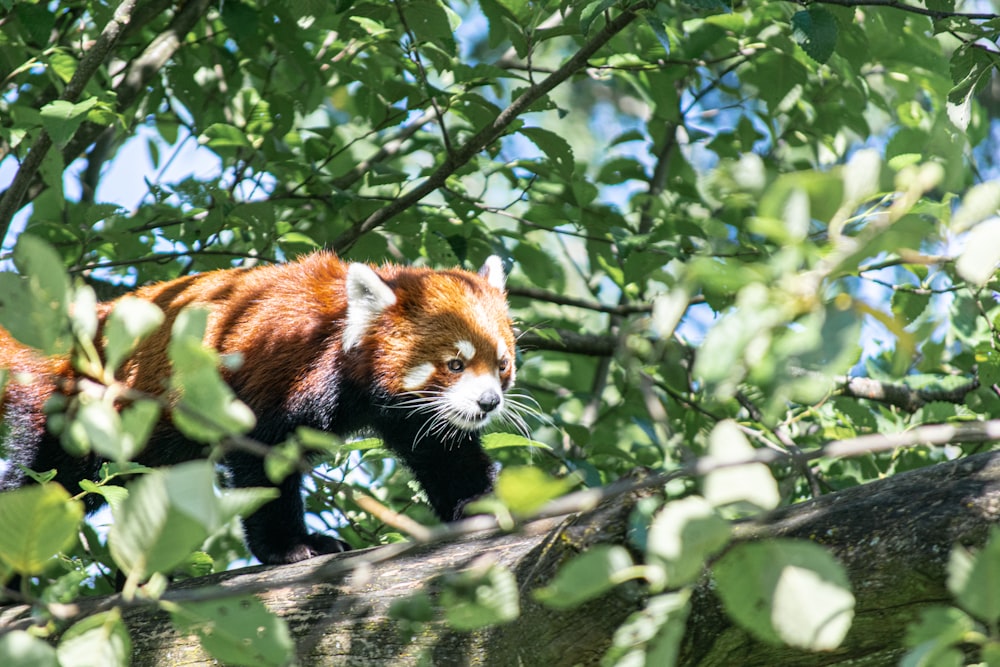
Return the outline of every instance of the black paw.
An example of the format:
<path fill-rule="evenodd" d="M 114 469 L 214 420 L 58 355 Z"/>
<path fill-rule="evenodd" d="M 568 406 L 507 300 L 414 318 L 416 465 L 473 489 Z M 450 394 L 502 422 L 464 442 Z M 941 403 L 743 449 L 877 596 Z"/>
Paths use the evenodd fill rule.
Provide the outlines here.
<path fill-rule="evenodd" d="M 325 554 L 338 553 L 350 550 L 350 546 L 341 540 L 322 534 L 315 533 L 306 535 L 302 541 L 287 548 L 279 551 L 270 551 L 258 557 L 264 564 L 290 564 Z"/>

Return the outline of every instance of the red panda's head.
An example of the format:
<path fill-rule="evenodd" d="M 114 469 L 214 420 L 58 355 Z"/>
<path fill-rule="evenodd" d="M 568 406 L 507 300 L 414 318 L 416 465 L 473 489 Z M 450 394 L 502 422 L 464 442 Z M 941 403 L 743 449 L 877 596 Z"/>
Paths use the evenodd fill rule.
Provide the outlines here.
<path fill-rule="evenodd" d="M 350 264 L 346 278 L 347 311 L 341 346 L 345 354 L 368 352 L 375 381 L 386 394 L 401 399 L 399 406 L 426 413 L 431 419 L 428 428 L 445 430 L 449 426 L 464 431 L 478 431 L 507 409 L 505 393 L 513 384 L 515 342 L 504 292 L 505 276 L 500 258 L 491 255 L 477 274 L 461 270 L 438 271 L 397 267 L 376 270 L 365 264 Z"/>

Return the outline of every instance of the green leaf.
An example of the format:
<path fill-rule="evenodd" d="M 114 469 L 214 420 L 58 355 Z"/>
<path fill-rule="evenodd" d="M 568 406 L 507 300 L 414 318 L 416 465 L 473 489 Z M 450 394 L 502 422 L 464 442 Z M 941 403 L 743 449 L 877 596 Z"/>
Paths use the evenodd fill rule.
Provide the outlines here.
<path fill-rule="evenodd" d="M 127 572 L 142 577 L 155 572 L 169 572 L 183 562 L 211 534 L 219 530 L 238 514 L 248 514 L 265 502 L 278 496 L 275 489 L 236 489 L 217 492 L 214 486 L 215 468 L 209 461 L 200 460 L 180 464 L 164 470 L 153 470 L 129 486 L 129 496 L 112 510 L 115 520 L 109 534 L 109 547 L 116 562 Z"/>
<path fill-rule="evenodd" d="M 1000 529 L 994 528 L 991 532 L 988 541 L 978 553 L 971 555 L 962 546 L 957 546 L 953 549 L 948 569 L 948 587 L 960 606 L 975 617 L 988 624 L 995 624 L 1000 618 L 1000 597 L 996 593 L 1000 588 Z"/>
<path fill-rule="evenodd" d="M 959 256 L 955 266 L 959 275 L 966 280 L 975 285 L 983 285 L 993 277 L 1000 262 L 1000 218 L 995 218 L 979 224 L 972 228 L 967 235 L 964 249 Z"/>
<path fill-rule="evenodd" d="M 601 661 L 602 667 L 616 667 L 624 665 L 647 665 L 651 667 L 674 667 L 688 615 L 690 591 L 683 590 L 678 592 L 654 596 L 647 601 L 644 609 L 631 615 L 615 632 L 611 648 Z"/>
<path fill-rule="evenodd" d="M 288 664 L 294 656 L 294 644 L 286 622 L 270 611 L 255 597 L 250 596 L 202 602 L 187 602 L 170 606 L 171 619 L 180 632 L 197 634 L 204 649 L 216 660 L 225 664 L 241 665 L 247 667 L 277 667 Z"/>
<path fill-rule="evenodd" d="M 237 148 L 248 148 L 253 146 L 243 131 L 232 125 L 224 123 L 215 123 L 206 128 L 199 138 L 199 143 L 206 145 L 214 150 Z"/>
<path fill-rule="evenodd" d="M 1000 209 L 1000 180 L 993 180 L 972 186 L 962 197 L 961 203 L 950 219 L 950 227 L 955 232 L 962 232 L 983 221 L 996 215 Z"/>
<path fill-rule="evenodd" d="M 168 352 L 174 371 L 171 377 L 171 386 L 179 391 L 181 398 L 178 406 L 172 412 L 173 422 L 185 435 L 199 441 L 213 443 L 229 434 L 246 432 L 254 426 L 255 418 L 251 410 L 244 404 L 236 399 L 231 389 L 222 379 L 218 372 L 219 360 L 217 351 L 203 345 L 202 341 L 207 323 L 208 310 L 193 308 L 186 308 L 181 311 L 173 324 Z"/>
<path fill-rule="evenodd" d="M 517 580 L 507 568 L 492 563 L 487 567 L 474 567 L 465 571 L 444 576 L 440 581 L 441 589 L 439 603 L 444 610 L 447 623 L 456 630 L 467 632 L 512 621 L 518 617 L 520 612 Z"/>
<path fill-rule="evenodd" d="M 947 114 L 952 123 L 963 132 L 968 129 L 972 114 L 972 103 L 975 95 L 980 92 L 991 79 L 991 75 L 997 64 L 996 55 L 985 49 L 977 48 L 970 44 L 964 44 L 953 53 L 950 65 L 951 78 L 954 84 L 947 96 Z"/>
<path fill-rule="evenodd" d="M 743 80 L 757 89 L 757 95 L 766 103 L 771 114 L 776 114 L 793 106 L 800 96 L 808 80 L 808 73 L 805 67 L 787 54 L 775 52 L 765 52 L 754 58 L 751 66 L 742 76 Z"/>
<path fill-rule="evenodd" d="M 70 81 L 78 66 L 78 61 L 69 53 L 60 50 L 53 53 L 49 59 L 49 66 L 54 73 L 66 84 Z"/>
<path fill-rule="evenodd" d="M 43 125 L 55 144 L 62 149 L 72 137 L 79 125 L 85 120 L 88 113 L 99 101 L 97 97 L 87 99 L 75 104 L 68 101 L 60 100 L 52 101 L 41 108 L 40 114 Z"/>
<path fill-rule="evenodd" d="M 519 434 L 498 432 L 494 433 L 485 434 L 482 439 L 482 445 L 484 449 L 488 451 L 507 448 L 538 448 L 548 450 L 552 449 L 549 445 L 543 442 L 527 438 Z M 352 442 L 352 446 L 356 444 Z"/>
<path fill-rule="evenodd" d="M 717 515 L 711 505 L 702 498 L 695 495 L 666 504 L 653 521 L 647 536 L 647 561 L 660 564 L 666 572 L 666 582 L 672 589 L 694 581 L 701 574 L 709 558 L 721 549 L 728 542 L 731 530 L 728 522 Z"/>
<path fill-rule="evenodd" d="M 628 578 L 622 576 L 635 565 L 627 550 L 622 545 L 602 545 L 595 546 L 576 556 L 561 567 L 551 583 L 535 591 L 534 596 L 541 603 L 556 609 L 569 609 L 601 595 Z"/>
<path fill-rule="evenodd" d="M 450 12 L 446 11 L 444 6 L 432 0 L 414 0 L 407 3 L 405 10 L 408 25 L 419 41 L 430 41 L 445 49 L 450 54 L 455 52 L 455 44 L 453 29 L 458 25 L 452 25 L 451 19 L 454 15 Z"/>
<path fill-rule="evenodd" d="M 114 308 L 107 318 L 104 331 L 106 338 L 105 351 L 107 371 L 113 372 L 117 370 L 121 363 L 136 347 L 140 341 L 161 325 L 164 319 L 163 312 L 155 305 L 148 301 L 129 296 L 126 296 L 117 302 Z"/>
<path fill-rule="evenodd" d="M 48 244 L 29 234 L 21 234 L 13 253 L 14 263 L 21 276 L 6 272 L 0 274 L 0 324 L 15 338 L 26 345 L 37 348 L 46 354 L 57 354 L 67 352 L 71 344 L 68 309 L 69 282 L 59 256 Z"/>
<path fill-rule="evenodd" d="M 541 508 L 549 501 L 562 495 L 577 483 L 573 477 L 555 478 L 551 477 L 538 467 L 530 466 L 505 467 L 501 472 L 495 486 L 496 496 L 516 515 L 529 515 Z"/>
<path fill-rule="evenodd" d="M 973 619 L 960 610 L 952 607 L 934 606 L 920 610 L 918 621 L 911 623 L 907 628 L 904 644 L 912 649 L 900 660 L 900 667 L 946 667 L 950 665 L 958 667 L 964 663 L 960 652 L 955 649 L 975 627 Z"/>
<path fill-rule="evenodd" d="M 189 553 L 199 546 L 208 535 L 200 521 L 171 507 L 165 472 L 154 470 L 129 486 L 129 496 L 113 511 L 114 521 L 109 533 L 108 544 L 114 561 L 127 573 L 141 579 L 154 572 L 168 572 L 185 560 Z"/>
<path fill-rule="evenodd" d="M 45 641 L 34 636 L 23 630 L 12 630 L 0 636 L 0 663 L 6 667 L 59 667 L 56 650 Z"/>
<path fill-rule="evenodd" d="M 101 495 L 109 505 L 113 509 L 128 496 L 128 490 L 121 486 L 111 484 L 99 485 L 90 480 L 81 480 L 80 484 L 81 490 L 91 493 L 95 493 Z"/>
<path fill-rule="evenodd" d="M 703 495 L 715 507 L 730 505 L 744 506 L 748 504 L 754 508 L 767 510 L 776 507 L 780 501 L 780 494 L 775 480 L 766 464 L 751 464 L 724 467 L 708 472 L 703 481 Z M 709 437 L 709 454 L 712 463 L 736 462 L 752 457 L 755 451 L 737 424 L 731 420 L 724 420 L 716 425 Z"/>
<path fill-rule="evenodd" d="M 793 38 L 813 60 L 821 64 L 826 62 L 834 52 L 837 42 L 838 28 L 836 20 L 828 10 L 820 7 L 816 7 L 797 12 L 792 16 L 791 23 L 793 30 Z"/>
<path fill-rule="evenodd" d="M 902 289 L 898 289 L 893 292 L 891 299 L 891 304 L 893 313 L 900 317 L 907 324 L 911 324 L 925 312 L 931 301 L 931 295 L 928 293 L 918 293 L 913 291 Z"/>
<path fill-rule="evenodd" d="M 775 644 L 783 643 L 810 650 L 830 650 L 839 646 L 850 628 L 854 612 L 854 601 L 845 572 L 838 562 L 822 547 L 811 542 L 781 539 L 739 544 L 732 548 L 712 566 L 718 592 L 730 617 L 760 640 Z"/>
<path fill-rule="evenodd" d="M 95 665 L 111 667 L 126 667 L 131 664 L 132 645 L 129 633 L 117 609 L 87 617 L 70 627 L 63 636 L 58 647 L 58 655 L 60 667 L 89 667 Z"/>
<path fill-rule="evenodd" d="M 76 537 L 78 527 L 84 516 L 83 504 L 79 501 L 72 499 L 67 491 L 56 482 L 42 485 L 31 485 L 0 494 L 0 561 L 19 573 L 32 576 L 43 571 L 51 558 L 68 546 Z"/>
<path fill-rule="evenodd" d="M 539 127 L 523 127 L 518 131 L 533 142 L 549 159 L 557 170 L 566 177 L 571 176 L 574 170 L 574 160 L 571 146 L 564 138 L 553 132 Z"/>

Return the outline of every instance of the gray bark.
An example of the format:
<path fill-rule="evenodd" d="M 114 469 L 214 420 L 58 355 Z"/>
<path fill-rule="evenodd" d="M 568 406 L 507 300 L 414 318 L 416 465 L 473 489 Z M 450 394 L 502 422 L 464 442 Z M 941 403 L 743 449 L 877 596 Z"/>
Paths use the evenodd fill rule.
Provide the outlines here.
<path fill-rule="evenodd" d="M 569 612 L 555 611 L 533 602 L 532 591 L 548 582 L 561 564 L 595 543 L 627 544 L 628 517 L 637 498 L 636 493 L 611 500 L 589 514 L 533 522 L 521 533 L 506 535 L 478 534 L 449 544 L 426 546 L 349 573 L 324 574 L 331 564 L 370 557 L 374 550 L 314 559 L 290 566 L 249 568 L 185 582 L 166 594 L 182 600 L 207 584 L 233 590 L 256 588 L 264 604 L 287 620 L 295 640 L 301 665 L 542 665 L 546 667 L 598 664 L 622 621 L 643 605 L 643 592 L 637 584 L 625 586 Z M 811 539 L 828 547 L 847 569 L 857 601 L 855 622 L 843 646 L 834 652 L 819 654 L 758 643 L 728 620 L 707 583 L 696 592 L 682 647 L 681 664 L 693 666 L 895 665 L 900 657 L 905 626 L 927 605 L 947 603 L 946 566 L 952 546 L 981 547 L 1000 514 L 1000 455 L 997 451 L 898 475 L 780 510 L 736 528 L 739 541 L 775 536 Z M 474 632 L 454 632 L 442 620 L 428 623 L 408 642 L 402 639 L 397 624 L 387 613 L 392 603 L 423 589 L 435 595 L 437 577 L 444 571 L 460 569 L 481 558 L 492 559 L 515 573 L 521 596 L 521 615 L 515 622 Z M 147 608 L 132 608 L 124 613 L 134 642 L 133 664 L 137 666 L 210 664 L 195 637 L 179 634 L 163 613 Z M 0 629 L 24 623 L 26 608 L 0 608 Z"/>

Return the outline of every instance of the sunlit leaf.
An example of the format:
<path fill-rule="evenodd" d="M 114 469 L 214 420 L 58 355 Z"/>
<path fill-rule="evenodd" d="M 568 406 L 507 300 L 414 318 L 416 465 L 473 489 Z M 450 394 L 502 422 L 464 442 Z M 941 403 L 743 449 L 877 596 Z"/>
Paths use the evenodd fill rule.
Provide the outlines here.
<path fill-rule="evenodd" d="M 444 576 L 441 581 L 440 605 L 444 609 L 446 622 L 453 628 L 460 631 L 470 631 L 515 620 L 520 612 L 518 584 L 512 572 L 501 566 L 494 564 L 487 567 L 474 567 L 468 570 Z"/>
<path fill-rule="evenodd" d="M 718 591 L 727 612 L 734 620 L 760 640 L 776 644 L 784 643 L 811 650 L 830 650 L 840 645 L 850 628 L 854 613 L 854 599 L 844 569 L 825 549 L 809 541 L 768 540 L 760 542 L 739 544 L 722 556 L 712 567 Z"/>
<path fill-rule="evenodd" d="M 59 667 L 56 650 L 46 641 L 36 637 L 23 630 L 12 630 L 0 636 L 0 663 L 7 667 Z"/>
<path fill-rule="evenodd" d="M 50 483 L 42 485 L 32 485 L 0 493 L 0 560 L 19 573 L 33 575 L 43 571 L 48 561 L 73 541 L 84 512 L 82 503 L 71 498 L 66 490 L 59 484 Z"/>
<path fill-rule="evenodd" d="M 58 647 L 59 667 L 88 667 L 94 665 L 100 665 L 110 667 L 126 667 L 131 664 L 132 650 L 132 642 L 127 628 L 122 620 L 119 612 L 115 610 L 90 616 L 78 622 L 69 628 L 62 637 Z"/>
<path fill-rule="evenodd" d="M 760 509 L 773 509 L 781 501 L 776 481 L 765 464 L 750 464 L 724 467 L 708 472 L 703 480 L 703 492 L 706 499 L 716 507 L 737 504 L 747 504 Z M 710 436 L 709 453 L 715 463 L 734 463 L 752 457 L 755 451 L 735 422 L 727 420 L 716 425 Z"/>
<path fill-rule="evenodd" d="M 622 581 L 619 576 L 634 565 L 632 559 L 625 547 L 614 545 L 597 545 L 576 556 L 561 567 L 552 582 L 535 592 L 536 599 L 548 606 L 558 609 L 570 608 L 601 595 Z"/>
<path fill-rule="evenodd" d="M 575 485 L 576 481 L 573 477 L 554 478 L 537 467 L 529 466 L 508 467 L 502 470 L 495 486 L 495 490 L 499 499 L 515 514 L 528 515 L 539 509 L 549 501 L 562 495 Z"/>
<path fill-rule="evenodd" d="M 285 621 L 267 609 L 256 597 L 242 597 L 199 602 L 187 602 L 171 606 L 171 620 L 181 632 L 197 634 L 204 649 L 215 659 L 222 663 L 244 665 L 248 667 L 277 667 L 288 664 L 293 655 L 294 643 Z"/>
<path fill-rule="evenodd" d="M 666 571 L 666 583 L 671 587 L 677 587 L 695 580 L 707 564 L 707 559 L 727 543 L 730 533 L 729 523 L 717 515 L 711 505 L 700 497 L 692 496 L 668 503 L 654 519 L 647 535 L 647 552 L 650 559 L 663 565 Z"/>

